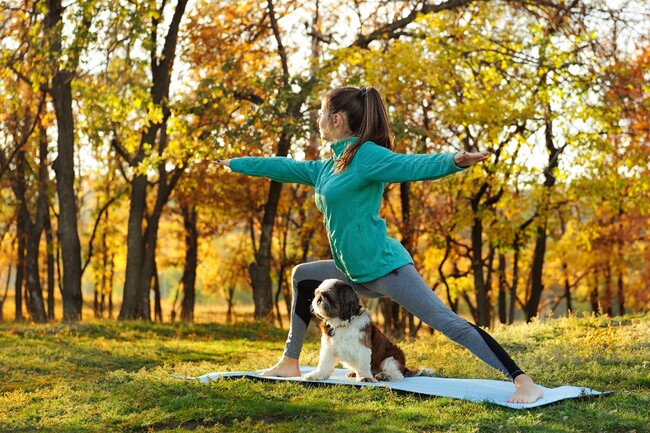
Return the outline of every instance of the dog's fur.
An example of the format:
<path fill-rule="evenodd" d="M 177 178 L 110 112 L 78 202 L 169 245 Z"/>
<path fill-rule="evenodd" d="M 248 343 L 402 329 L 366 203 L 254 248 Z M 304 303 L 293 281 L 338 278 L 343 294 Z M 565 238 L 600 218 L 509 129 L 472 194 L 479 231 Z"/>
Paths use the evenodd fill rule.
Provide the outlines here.
<path fill-rule="evenodd" d="M 350 286 L 342 281 L 334 279 L 324 280 L 316 290 L 311 306 L 313 312 L 321 321 L 322 338 L 320 355 L 317 369 L 305 376 L 306 380 L 324 380 L 330 377 L 339 359 L 344 366 L 353 370 L 348 375 L 356 378 L 360 382 L 393 381 L 401 380 L 405 377 L 425 375 L 434 376 L 433 370 L 425 369 L 412 370 L 405 367 L 405 358 L 401 349 L 390 341 L 371 321 L 370 313 L 360 305 L 358 296 Z"/>

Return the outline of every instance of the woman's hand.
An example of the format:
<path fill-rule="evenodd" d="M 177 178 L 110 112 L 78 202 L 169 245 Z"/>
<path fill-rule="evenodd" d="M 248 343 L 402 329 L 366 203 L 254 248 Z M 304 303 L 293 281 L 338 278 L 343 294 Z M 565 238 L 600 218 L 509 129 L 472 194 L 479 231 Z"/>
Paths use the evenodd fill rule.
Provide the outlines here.
<path fill-rule="evenodd" d="M 231 159 L 220 160 L 216 159 L 218 160 L 213 160 L 214 163 L 220 166 L 229 167 L 230 165 Z"/>
<path fill-rule="evenodd" d="M 458 167 L 463 167 L 461 168 L 469 167 L 478 163 L 485 161 L 489 157 L 490 153 L 486 151 L 481 152 L 459 152 L 454 155 L 454 161 Z"/>

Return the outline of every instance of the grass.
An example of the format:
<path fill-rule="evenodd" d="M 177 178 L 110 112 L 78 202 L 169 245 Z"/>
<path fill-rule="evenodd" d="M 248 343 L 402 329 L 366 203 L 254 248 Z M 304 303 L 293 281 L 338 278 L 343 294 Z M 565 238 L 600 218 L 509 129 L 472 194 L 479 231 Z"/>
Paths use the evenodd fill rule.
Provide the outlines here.
<path fill-rule="evenodd" d="M 517 411 L 497 406 L 442 398 L 424 398 L 372 388 L 306 386 L 294 383 L 230 379 L 208 384 L 174 379 L 172 374 L 194 376 L 215 371 L 251 371 L 272 365 L 281 355 L 286 331 L 258 323 L 180 325 L 109 321 L 46 325 L 0 323 L 0 432 L 331 432 L 650 432 L 650 314 L 610 319 L 602 317 L 565 318 L 495 329 L 491 333 L 536 380 L 549 388 L 568 384 L 615 392 L 611 396 L 580 401 L 567 401 L 543 408 Z M 456 377 L 503 378 L 463 349 L 436 333 L 401 343 L 410 366 L 433 366 L 441 376 Z M 319 341 L 312 331 L 303 349 L 303 365 L 316 365 Z"/>

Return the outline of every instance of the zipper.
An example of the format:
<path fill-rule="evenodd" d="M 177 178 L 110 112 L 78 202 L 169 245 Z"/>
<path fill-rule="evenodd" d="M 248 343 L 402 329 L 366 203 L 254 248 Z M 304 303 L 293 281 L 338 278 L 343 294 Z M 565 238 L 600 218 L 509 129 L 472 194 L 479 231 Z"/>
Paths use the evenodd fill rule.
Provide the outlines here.
<path fill-rule="evenodd" d="M 360 224 L 357 225 L 358 230 L 359 240 L 363 249 L 363 252 L 367 258 L 370 256 L 366 241 L 363 236 L 362 229 Z"/>

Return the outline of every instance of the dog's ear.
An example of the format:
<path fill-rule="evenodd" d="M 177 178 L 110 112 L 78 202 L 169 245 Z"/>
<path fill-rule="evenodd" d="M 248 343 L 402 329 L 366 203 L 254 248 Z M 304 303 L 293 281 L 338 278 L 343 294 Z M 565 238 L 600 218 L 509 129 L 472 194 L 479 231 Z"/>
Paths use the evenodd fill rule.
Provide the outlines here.
<path fill-rule="evenodd" d="M 358 314 L 359 308 L 359 299 L 355 291 L 349 285 L 339 281 L 336 285 L 339 303 L 340 305 L 340 318 L 343 320 L 349 320 L 353 317 Z"/>

